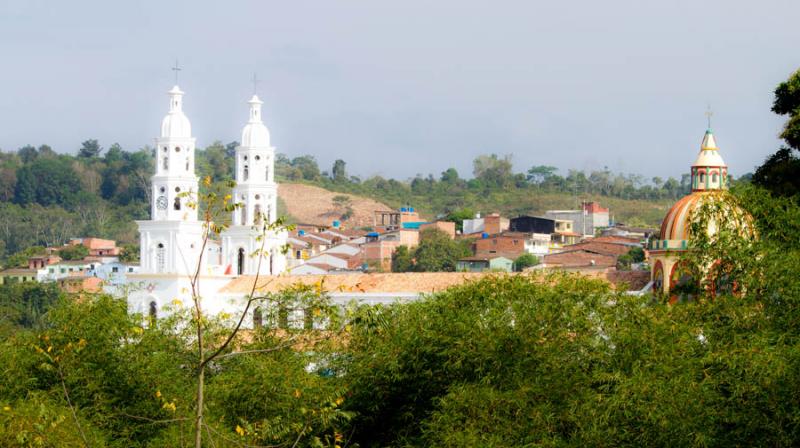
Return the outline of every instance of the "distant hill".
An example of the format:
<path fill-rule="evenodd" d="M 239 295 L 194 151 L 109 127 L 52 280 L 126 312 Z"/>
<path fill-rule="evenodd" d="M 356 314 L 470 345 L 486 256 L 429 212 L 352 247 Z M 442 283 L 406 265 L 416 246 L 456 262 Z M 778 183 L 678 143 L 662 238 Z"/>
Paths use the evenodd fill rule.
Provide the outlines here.
<path fill-rule="evenodd" d="M 375 210 L 391 210 L 389 206 L 381 202 L 349 193 L 332 192 L 323 188 L 310 185 L 293 183 L 280 183 L 278 190 L 278 195 L 287 216 L 296 223 L 304 223 L 322 225 L 331 225 L 334 220 L 339 220 L 348 228 L 373 226 L 373 215 Z"/>

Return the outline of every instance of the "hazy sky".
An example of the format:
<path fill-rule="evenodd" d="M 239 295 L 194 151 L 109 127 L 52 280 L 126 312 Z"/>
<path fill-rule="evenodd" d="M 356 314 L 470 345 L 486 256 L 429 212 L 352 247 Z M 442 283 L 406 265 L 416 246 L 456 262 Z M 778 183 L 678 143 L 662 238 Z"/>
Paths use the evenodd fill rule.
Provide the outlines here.
<path fill-rule="evenodd" d="M 512 154 L 518 172 L 538 163 L 587 170 L 604 168 L 653 176 L 679 176 L 695 158 L 706 124 L 704 113 L 709 102 L 714 110 L 713 129 L 734 176 L 749 171 L 780 146 L 777 137 L 784 119 L 770 112 L 773 88 L 800 67 L 800 1 L 699 1 L 472 1 L 468 0 L 386 1 L 62 1 L 0 1 L 0 148 L 9 151 L 26 144 L 49 144 L 60 152 L 74 152 L 84 139 L 97 138 L 105 148 L 115 141 L 130 150 L 152 143 L 168 105 L 166 92 L 173 84 L 172 64 L 177 57 L 183 67 L 179 84 L 187 93 L 184 104 L 200 148 L 216 140 L 238 140 L 245 121 L 253 71 L 258 73 L 265 120 L 277 150 L 292 156 L 312 153 L 326 170 L 336 158 L 346 159 L 351 174 L 408 177 L 456 167 L 462 176 L 471 176 L 471 159 L 482 153 Z"/>

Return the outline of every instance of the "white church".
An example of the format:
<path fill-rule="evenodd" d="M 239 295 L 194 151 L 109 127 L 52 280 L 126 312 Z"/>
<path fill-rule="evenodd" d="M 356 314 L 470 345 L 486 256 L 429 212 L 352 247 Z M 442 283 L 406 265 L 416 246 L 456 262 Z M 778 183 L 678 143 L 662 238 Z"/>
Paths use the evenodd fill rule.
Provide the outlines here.
<path fill-rule="evenodd" d="M 199 269 L 198 291 L 208 312 L 232 311 L 244 297 L 220 293 L 222 289 L 235 278 L 246 276 L 275 276 L 285 271 L 287 262 L 282 250 L 287 238 L 286 231 L 268 231 L 261 240 L 262 219 L 272 223 L 277 219 L 277 185 L 274 180 L 274 166 L 275 148 L 270 145 L 270 134 L 261 117 L 262 102 L 255 93 L 249 102 L 249 119 L 242 132 L 241 144 L 236 149 L 235 187 L 231 193 L 233 200 L 242 206 L 233 212 L 231 224 L 217 239 L 210 239 L 204 244 L 204 222 L 198 218 L 197 197 L 199 180 L 195 172 L 195 139 L 192 135 L 190 122 L 183 110 L 183 91 L 176 85 L 169 92 L 169 111 L 162 121 L 160 136 L 155 139 L 155 172 L 152 178 L 151 220 L 137 222 L 140 234 L 140 271 L 128 276 L 128 306 L 129 312 L 156 315 L 165 307 L 185 306 L 192 303 L 191 279 Z"/>

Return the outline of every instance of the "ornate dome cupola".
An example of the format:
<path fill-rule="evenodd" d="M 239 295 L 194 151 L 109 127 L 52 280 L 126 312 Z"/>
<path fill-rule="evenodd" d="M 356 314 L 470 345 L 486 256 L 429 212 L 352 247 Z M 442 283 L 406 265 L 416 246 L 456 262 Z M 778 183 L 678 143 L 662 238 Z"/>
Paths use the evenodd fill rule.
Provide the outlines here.
<path fill-rule="evenodd" d="M 702 191 L 721 190 L 728 188 L 728 179 L 727 166 L 721 156 L 712 131 L 709 127 L 705 134 L 701 146 L 700 152 L 697 157 L 691 168 L 692 192 Z"/>
<path fill-rule="evenodd" d="M 191 138 L 191 125 L 189 120 L 182 111 L 182 98 L 184 93 L 176 84 L 168 93 L 170 97 L 170 102 L 169 111 L 162 121 L 161 132 L 161 137 L 166 138 L 170 137 L 175 138 Z"/>
<path fill-rule="evenodd" d="M 736 231 L 743 235 L 752 235 L 750 217 L 734 203 L 728 200 L 728 167 L 722 158 L 710 125 L 702 140 L 700 151 L 691 167 L 692 192 L 682 198 L 673 205 L 664 218 L 658 236 L 650 240 L 649 245 L 653 285 L 654 290 L 659 293 L 670 294 L 674 287 L 679 286 L 687 281 L 679 268 L 680 254 L 692 248 L 692 241 L 696 235 L 692 235 L 692 223 L 698 219 L 697 214 L 708 204 L 714 204 L 719 210 L 719 214 L 709 218 L 705 232 L 709 237 L 715 235 L 723 228 Z"/>
<path fill-rule="evenodd" d="M 263 103 L 255 93 L 248 102 L 250 109 L 249 120 L 243 129 L 242 134 L 241 147 L 270 148 L 270 135 L 268 130 L 262 121 L 261 116 L 261 107 Z"/>

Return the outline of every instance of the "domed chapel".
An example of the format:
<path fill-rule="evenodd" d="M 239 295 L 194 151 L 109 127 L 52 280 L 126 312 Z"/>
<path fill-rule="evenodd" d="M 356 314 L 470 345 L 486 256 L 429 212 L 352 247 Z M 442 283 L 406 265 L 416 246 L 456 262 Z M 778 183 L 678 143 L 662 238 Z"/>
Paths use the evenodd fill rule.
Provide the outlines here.
<path fill-rule="evenodd" d="M 711 218 L 706 228 L 707 235 L 713 236 L 719 228 L 732 226 L 746 229 L 750 227 L 749 216 L 741 210 L 727 200 L 729 183 L 728 168 L 721 155 L 713 131 L 709 128 L 704 135 L 699 153 L 691 168 L 691 180 L 692 192 L 674 204 L 663 219 L 659 237 L 650 240 L 649 249 L 653 289 L 656 294 L 670 294 L 676 286 L 692 280 L 679 269 L 681 255 L 692 248 L 691 224 L 695 222 L 696 214 L 708 204 L 717 203 L 725 208 L 722 216 L 726 216 L 726 222 L 718 222 Z M 671 297 L 671 303 L 679 299 Z"/>

